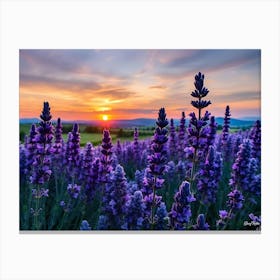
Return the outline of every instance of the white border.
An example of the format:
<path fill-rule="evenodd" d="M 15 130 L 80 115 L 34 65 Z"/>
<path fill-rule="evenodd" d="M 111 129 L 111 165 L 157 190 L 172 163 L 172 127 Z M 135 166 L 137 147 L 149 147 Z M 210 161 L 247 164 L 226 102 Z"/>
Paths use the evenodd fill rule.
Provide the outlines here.
<path fill-rule="evenodd" d="M 1 279 L 172 279 L 279 279 L 279 220 L 279 76 L 279 1 L 146 1 L 138 2 L 102 1 L 7 1 L 1 2 L 1 144 L 1 186 L 0 201 L 1 216 L 0 273 Z M 262 129 L 263 133 L 262 148 L 263 154 L 262 233 L 258 235 L 242 234 L 213 234 L 209 235 L 191 234 L 184 235 L 138 234 L 96 234 L 92 235 L 68 234 L 19 234 L 18 227 L 18 52 L 19 48 L 212 48 L 262 48 Z"/>

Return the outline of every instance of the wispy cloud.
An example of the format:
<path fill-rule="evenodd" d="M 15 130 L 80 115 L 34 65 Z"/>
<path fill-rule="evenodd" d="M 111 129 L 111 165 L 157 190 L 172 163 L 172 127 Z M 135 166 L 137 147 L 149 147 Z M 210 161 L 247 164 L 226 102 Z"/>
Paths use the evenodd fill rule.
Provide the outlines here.
<path fill-rule="evenodd" d="M 245 116 L 254 112 L 259 115 L 260 99 L 260 50 L 20 50 L 20 117 L 33 117 L 39 114 L 43 100 L 49 100 L 55 113 L 68 118 L 98 118 L 99 112 L 108 111 L 114 117 L 130 118 L 139 117 L 154 117 L 158 109 L 164 105 L 170 117 L 178 118 L 182 111 L 188 112 L 192 110 L 190 103 L 191 98 L 190 94 L 193 89 L 194 76 L 199 70 L 205 74 L 205 83 L 210 91 L 209 97 L 212 101 L 211 112 L 216 115 L 222 115 L 225 104 L 232 104 L 237 114 L 241 116 Z M 244 107 L 245 103 L 248 108 Z"/>

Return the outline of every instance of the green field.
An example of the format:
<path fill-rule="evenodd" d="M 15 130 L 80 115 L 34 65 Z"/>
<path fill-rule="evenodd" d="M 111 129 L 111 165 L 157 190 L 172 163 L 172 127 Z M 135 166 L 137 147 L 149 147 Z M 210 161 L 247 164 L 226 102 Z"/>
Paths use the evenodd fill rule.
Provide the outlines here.
<path fill-rule="evenodd" d="M 94 127 L 90 127 L 83 124 L 79 125 L 80 131 L 81 141 L 80 139 L 81 146 L 83 146 L 90 141 L 93 145 L 97 145 L 101 143 L 103 138 L 102 129 Z M 118 129 L 114 128 L 110 129 L 111 137 L 113 143 L 116 143 L 118 139 L 122 142 L 129 141 L 133 141 L 133 129 Z M 31 124 L 20 124 L 19 130 L 20 134 L 20 141 L 23 142 L 25 135 L 28 135 L 30 130 Z M 145 129 L 139 130 L 139 141 L 150 137 L 153 135 L 153 129 Z M 67 124 L 63 126 L 63 138 L 66 143 L 68 134 L 72 128 L 72 124 Z M 85 132 L 87 131 L 95 131 L 93 132 Z"/>
<path fill-rule="evenodd" d="M 84 146 L 87 142 L 91 142 L 94 145 L 99 145 L 102 141 L 103 134 L 101 128 L 88 126 L 84 124 L 79 125 L 81 140 L 81 146 Z M 111 128 L 110 132 L 113 143 L 116 143 L 118 139 L 122 142 L 129 141 L 133 141 L 133 129 L 121 128 Z M 153 136 L 154 132 L 154 128 L 150 127 L 146 127 L 148 128 L 143 128 L 139 129 L 139 140 L 143 140 Z M 25 135 L 28 135 L 30 130 L 31 124 L 20 124 L 20 141 L 23 142 Z M 66 143 L 67 138 L 68 132 L 72 131 L 72 124 L 64 124 L 63 127 L 63 138 Z M 239 128 L 231 128 L 231 133 L 237 132 L 241 129 Z M 222 131 L 221 127 L 218 127 L 217 134 L 221 133 Z"/>

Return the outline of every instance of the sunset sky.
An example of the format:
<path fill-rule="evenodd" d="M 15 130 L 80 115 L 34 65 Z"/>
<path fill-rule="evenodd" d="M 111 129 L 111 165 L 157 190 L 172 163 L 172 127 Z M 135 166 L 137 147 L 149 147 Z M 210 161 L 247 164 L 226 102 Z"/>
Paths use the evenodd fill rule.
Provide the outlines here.
<path fill-rule="evenodd" d="M 34 118 L 39 117 L 44 101 L 49 101 L 54 119 L 60 117 L 64 120 L 91 120 L 102 119 L 105 114 L 110 119 L 156 118 L 159 107 L 165 107 L 168 118 L 180 118 L 181 112 L 190 113 L 193 109 L 190 103 L 193 98 L 189 95 L 194 89 L 194 75 L 200 71 L 205 74 L 205 85 L 210 91 L 207 97 L 213 103 L 208 107 L 213 116 L 223 116 L 226 105 L 230 105 L 233 118 L 260 116 L 260 92 L 261 88 L 260 77 L 260 50 L 20 50 L 19 56 L 20 62 L 20 118 Z"/>

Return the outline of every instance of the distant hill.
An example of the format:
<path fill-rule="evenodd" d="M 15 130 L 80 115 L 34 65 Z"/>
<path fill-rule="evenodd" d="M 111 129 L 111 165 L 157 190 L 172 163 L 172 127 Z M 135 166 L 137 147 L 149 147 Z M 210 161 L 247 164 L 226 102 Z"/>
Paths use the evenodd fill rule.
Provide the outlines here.
<path fill-rule="evenodd" d="M 126 120 L 110 120 L 110 127 L 115 128 L 124 128 L 145 127 L 151 127 L 155 126 L 156 119 L 142 118 L 136 118 L 138 119 Z M 234 119 L 233 117 L 230 122 L 230 126 L 233 127 L 244 127 L 251 126 L 254 124 L 255 120 Z M 81 124 L 85 124 L 95 126 L 101 126 L 105 123 L 102 121 L 84 121 L 80 120 L 74 121 L 64 121 L 62 120 L 63 123 L 72 123 L 76 122 Z M 20 124 L 26 124 L 39 123 L 40 121 L 39 119 L 33 118 L 27 119 L 29 118 L 23 118 L 25 119 L 20 119 Z M 216 121 L 219 125 L 223 125 L 224 120 L 223 117 L 218 117 L 217 116 Z M 174 123 L 176 127 L 177 126 L 179 125 L 180 121 L 179 119 L 174 119 Z M 188 125 L 188 117 L 186 120 L 186 125 Z"/>
<path fill-rule="evenodd" d="M 39 122 L 40 122 L 40 120 L 36 118 L 24 118 L 20 119 L 20 124 L 33 124 L 34 123 L 35 124 Z"/>
<path fill-rule="evenodd" d="M 256 122 L 253 120 L 244 120 L 236 119 L 232 118 L 230 121 L 230 126 L 233 127 L 244 127 L 251 126 Z M 224 118 L 220 117 L 218 117 L 217 116 L 216 121 L 218 124 L 219 125 L 223 125 L 224 122 Z"/>

